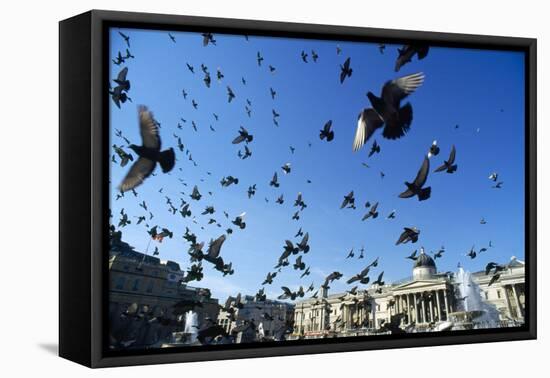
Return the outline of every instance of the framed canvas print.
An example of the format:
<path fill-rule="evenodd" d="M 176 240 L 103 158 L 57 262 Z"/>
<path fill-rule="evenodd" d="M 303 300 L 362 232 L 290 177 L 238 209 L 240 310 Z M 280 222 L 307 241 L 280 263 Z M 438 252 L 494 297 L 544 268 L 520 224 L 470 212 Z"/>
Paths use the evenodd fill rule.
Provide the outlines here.
<path fill-rule="evenodd" d="M 536 338 L 536 138 L 536 41 L 531 39 L 100 11 L 92 11 L 60 22 L 60 355 L 91 367 L 160 363 L 527 339 Z"/>

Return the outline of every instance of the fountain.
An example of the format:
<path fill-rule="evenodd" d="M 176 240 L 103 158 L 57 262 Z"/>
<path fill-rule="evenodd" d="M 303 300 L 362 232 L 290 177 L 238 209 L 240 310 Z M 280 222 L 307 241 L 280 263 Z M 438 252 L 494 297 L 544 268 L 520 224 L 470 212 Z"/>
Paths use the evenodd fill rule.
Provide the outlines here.
<path fill-rule="evenodd" d="M 191 310 L 186 313 L 185 320 L 184 333 L 187 337 L 186 344 L 192 344 L 197 341 L 198 325 L 198 320 L 197 313 Z"/>
<path fill-rule="evenodd" d="M 499 313 L 495 306 L 489 304 L 482 299 L 481 294 L 481 290 L 478 285 L 472 278 L 470 272 L 465 271 L 460 265 L 458 271 L 455 276 L 455 283 L 458 287 L 459 296 L 464 299 L 459 302 L 458 311 L 449 314 L 449 319 L 453 322 L 452 330 L 463 329 L 490 328 L 497 327 L 499 319 Z"/>

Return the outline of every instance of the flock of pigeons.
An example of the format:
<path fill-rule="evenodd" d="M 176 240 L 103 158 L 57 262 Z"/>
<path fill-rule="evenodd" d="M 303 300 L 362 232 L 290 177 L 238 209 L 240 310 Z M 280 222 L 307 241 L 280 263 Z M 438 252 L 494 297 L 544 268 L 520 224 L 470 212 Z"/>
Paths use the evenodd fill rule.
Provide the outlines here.
<path fill-rule="evenodd" d="M 124 167 L 131 163 L 126 175 L 118 187 L 115 200 L 121 199 L 129 192 L 138 197 L 136 189 L 141 185 L 152 185 L 157 163 L 163 173 L 169 173 L 175 168 L 177 158 L 187 158 L 196 168 L 199 164 L 193 158 L 190 150 L 185 147 L 183 138 L 177 131 L 173 134 L 177 147 L 163 150 L 161 142 L 161 125 L 146 106 L 138 106 L 138 125 L 141 138 L 141 144 L 131 143 L 121 130 L 115 128 L 115 136 L 125 143 L 113 144 L 112 163 Z M 204 195 L 196 182 L 189 193 L 182 190 L 177 204 L 172 198 L 165 196 L 166 204 L 170 213 L 187 219 L 199 226 L 198 217 L 202 217 L 206 225 L 214 225 L 221 228 L 225 222 L 225 231 L 217 238 L 205 243 L 187 226 L 182 238 L 188 243 L 188 254 L 190 265 L 182 282 L 200 281 L 203 277 L 203 264 L 209 264 L 224 276 L 236 273 L 231 262 L 223 261 L 222 248 L 227 238 L 237 230 L 246 230 L 246 211 L 233 217 L 223 210 L 224 222 L 214 215 L 221 212 L 212 205 L 205 206 L 202 212 L 191 204 L 200 202 Z M 369 91 L 367 95 L 370 105 L 359 112 L 355 135 L 352 144 L 353 152 L 359 151 L 380 128 L 383 139 L 393 140 L 405 137 L 410 130 L 413 119 L 413 105 L 409 102 L 402 104 L 406 99 L 422 86 L 426 76 L 420 72 L 387 81 L 383 86 L 379 96 Z M 306 262 L 306 255 L 311 252 L 309 244 L 310 233 L 300 228 L 294 236 L 284 241 L 283 251 L 274 263 L 273 270 L 269 271 L 255 296 L 257 300 L 265 299 L 265 286 L 273 284 L 282 269 L 294 269 L 302 280 L 311 273 L 311 267 Z M 430 162 L 440 154 L 440 148 L 435 140 L 423 158 L 416 176 L 404 183 L 405 187 L 399 198 L 408 199 L 416 197 L 418 201 L 426 201 L 431 197 L 432 188 L 426 185 L 430 171 Z M 146 201 L 139 203 L 145 213 L 131 218 L 122 207 L 118 224 L 120 230 L 136 220 L 136 224 L 144 224 L 151 239 L 161 242 L 165 238 L 174 238 L 171 230 L 153 224 L 154 214 L 149 210 Z M 117 108 L 131 100 L 128 94 L 131 90 L 128 67 L 123 67 L 113 81 L 117 85 L 108 92 Z M 398 50 L 395 65 L 396 72 L 413 59 L 423 60 L 429 54 L 429 46 L 419 44 L 404 46 Z M 232 144 L 239 146 L 237 157 L 244 160 L 253 157 L 254 134 L 241 126 L 236 132 Z M 441 162 L 433 173 L 444 172 L 451 175 L 458 170 L 455 145 L 450 148 L 448 159 Z M 283 285 L 279 299 L 292 301 L 305 296 L 315 288 L 312 282 L 308 287 L 300 286 L 295 292 Z M 348 285 L 356 283 L 364 285 L 370 282 L 369 272 L 380 263 L 377 257 L 358 273 L 347 280 Z M 419 240 L 420 230 L 414 226 L 404 227 L 395 244 L 415 243 Z M 226 77 L 219 68 L 212 74 L 206 65 L 201 64 L 202 80 L 208 89 L 211 85 L 213 75 L 219 83 Z M 135 59 L 130 50 L 130 37 L 119 31 L 127 47 L 124 55 L 120 51 L 113 61 L 114 65 L 124 65 L 128 59 Z M 290 218 L 299 222 L 301 214 L 308 206 L 302 193 L 298 193 L 292 206 L 296 208 Z M 340 66 L 339 80 L 342 84 L 353 77 L 351 58 L 347 57 Z M 329 143 L 334 140 L 335 134 L 329 119 L 318 133 L 322 142 Z M 353 191 L 343 196 L 340 209 L 357 209 L 355 195 Z M 487 267 L 486 274 L 492 274 L 491 284 L 497 280 L 505 267 L 491 262 Z M 304 64 L 317 63 L 320 57 L 313 49 L 310 53 L 303 50 L 299 58 Z M 379 202 L 372 204 L 366 202 L 367 211 L 362 220 L 378 218 L 379 213 Z M 342 278 L 342 273 L 335 271 L 325 277 L 321 289 L 328 289 L 331 283 Z M 202 43 L 204 47 L 215 47 L 217 42 L 213 33 L 202 33 Z M 229 175 L 220 179 L 221 188 L 239 184 L 239 178 Z M 275 188 L 280 188 L 279 173 L 277 169 L 271 178 L 265 178 L 268 185 Z M 239 301 L 231 301 L 221 308 L 232 314 L 239 305 Z M 232 103 L 238 94 L 228 85 L 226 89 L 228 103 Z M 489 177 L 497 190 L 504 184 L 498 180 L 498 173 L 494 172 Z M 246 196 L 250 199 L 256 195 L 257 185 L 253 183 L 246 191 Z M 370 148 L 369 156 L 380 152 L 380 146 L 375 139 Z M 280 168 L 283 175 L 290 174 L 293 170 L 290 162 Z M 473 248 L 467 255 L 472 259 L 488 249 L 484 248 L 477 251 Z M 256 56 L 256 64 L 261 68 L 265 60 L 259 50 Z M 383 270 L 371 284 L 384 285 Z M 246 98 L 245 112 L 251 117 L 252 102 Z M 177 126 L 177 130 L 183 130 L 188 121 L 182 117 Z M 272 108 L 273 123 L 278 126 L 279 113 Z M 286 200 L 282 194 L 273 201 L 281 206 Z M 186 62 L 187 70 L 195 76 L 195 66 Z M 443 247 L 432 256 L 440 259 L 445 251 Z M 354 286 L 346 294 L 356 295 L 358 287 Z M 178 43 L 176 37 L 168 32 L 168 38 L 174 43 Z M 199 104 L 195 99 L 191 99 L 192 108 L 198 109 Z M 393 210 L 386 219 L 395 219 L 397 211 Z M 271 96 L 274 100 L 278 93 L 270 86 Z M 384 55 L 386 46 L 380 43 L 379 52 Z M 353 258 L 356 254 L 352 248 L 346 258 Z M 189 93 L 182 88 L 183 99 L 187 100 Z M 415 260 L 417 256 L 415 250 L 407 259 Z M 189 186 L 181 176 L 179 180 L 183 187 Z M 335 54 L 340 55 L 343 50 L 337 45 Z M 190 127 L 197 131 L 197 125 L 193 120 Z M 364 258 L 364 247 L 359 253 L 359 259 Z M 269 73 L 277 69 L 268 64 Z M 243 87 L 247 84 L 246 78 L 241 77 Z M 213 117 L 217 122 L 220 116 L 214 112 Z M 309 296 L 317 298 L 318 290 Z M 293 155 L 295 148 L 290 145 L 290 150 Z M 156 247 L 153 255 L 160 253 Z M 163 187 L 157 191 L 163 194 Z M 131 152 L 126 151 L 124 144 Z"/>

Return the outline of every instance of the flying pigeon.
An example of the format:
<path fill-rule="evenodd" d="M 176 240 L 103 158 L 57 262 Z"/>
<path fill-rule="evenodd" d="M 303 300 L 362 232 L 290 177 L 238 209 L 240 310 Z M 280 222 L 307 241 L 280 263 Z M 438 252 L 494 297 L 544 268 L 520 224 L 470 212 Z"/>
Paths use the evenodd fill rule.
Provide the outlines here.
<path fill-rule="evenodd" d="M 401 102 L 423 84 L 424 80 L 424 73 L 416 73 L 385 82 L 381 92 L 381 97 L 375 96 L 372 92 L 368 92 L 367 95 L 373 108 L 365 108 L 359 114 L 357 127 L 353 144 L 353 151 L 358 151 L 369 139 L 378 128 L 384 127 L 382 135 L 386 138 L 394 140 L 400 138 L 405 135 L 408 131 L 412 122 L 413 114 L 412 105 L 408 103 L 401 107 Z"/>
<path fill-rule="evenodd" d="M 326 139 L 327 142 L 329 142 L 333 140 L 334 138 L 334 131 L 331 130 L 332 122 L 332 120 L 328 120 L 330 121 L 326 122 L 322 130 L 320 130 L 320 138 L 321 140 Z"/>
<path fill-rule="evenodd" d="M 404 244 L 410 242 L 415 243 L 418 241 L 418 237 L 420 232 L 416 227 L 408 228 L 410 227 L 405 227 L 399 238 L 395 244 L 395 245 Z"/>
<path fill-rule="evenodd" d="M 429 168 L 429 160 L 426 156 L 421 166 L 413 183 L 405 182 L 406 187 L 407 185 L 407 190 L 398 195 L 401 198 L 410 198 L 416 195 L 419 201 L 427 200 L 431 194 L 431 187 L 423 188 L 428 176 Z"/>
<path fill-rule="evenodd" d="M 350 57 L 348 57 L 342 66 L 341 64 L 340 67 L 341 71 L 340 76 L 340 83 L 343 83 L 346 77 L 351 77 L 353 69 L 350 67 Z"/>
<path fill-rule="evenodd" d="M 128 147 L 133 150 L 139 157 L 132 166 L 120 185 L 121 192 L 125 192 L 133 189 L 143 183 L 143 181 L 153 173 L 157 163 L 160 164 L 163 173 L 167 173 L 171 171 L 175 164 L 175 154 L 172 148 L 167 150 L 161 151 L 161 141 L 157 123 L 154 119 L 152 113 L 144 106 L 138 107 L 139 121 L 139 125 L 142 142 L 142 146 L 132 144 Z"/>
<path fill-rule="evenodd" d="M 412 61 L 412 59 L 416 53 L 418 60 L 424 59 L 427 55 L 429 51 L 429 46 L 422 44 L 418 44 L 416 45 L 406 45 L 399 49 L 398 50 L 399 55 L 396 61 L 395 68 L 395 72 L 398 72 L 402 66 Z"/>
<path fill-rule="evenodd" d="M 451 174 L 455 172 L 457 170 L 457 166 L 458 165 L 454 164 L 456 155 L 456 150 L 454 144 L 451 149 L 451 151 L 448 160 L 444 161 L 443 165 L 442 165 L 436 169 L 435 170 L 434 172 L 439 172 L 447 170 L 446 171 L 446 172 Z"/>

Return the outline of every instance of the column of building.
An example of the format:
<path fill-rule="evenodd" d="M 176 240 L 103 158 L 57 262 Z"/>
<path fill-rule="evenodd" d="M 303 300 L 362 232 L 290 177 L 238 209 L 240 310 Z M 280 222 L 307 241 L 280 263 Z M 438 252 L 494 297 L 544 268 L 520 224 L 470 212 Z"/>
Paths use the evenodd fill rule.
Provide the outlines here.
<path fill-rule="evenodd" d="M 512 284 L 511 286 L 515 301 L 517 305 L 517 316 L 519 319 L 523 319 L 524 318 L 523 311 L 517 289 L 515 284 Z"/>

